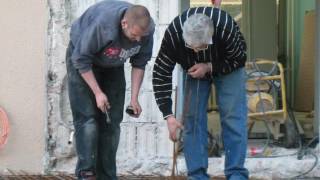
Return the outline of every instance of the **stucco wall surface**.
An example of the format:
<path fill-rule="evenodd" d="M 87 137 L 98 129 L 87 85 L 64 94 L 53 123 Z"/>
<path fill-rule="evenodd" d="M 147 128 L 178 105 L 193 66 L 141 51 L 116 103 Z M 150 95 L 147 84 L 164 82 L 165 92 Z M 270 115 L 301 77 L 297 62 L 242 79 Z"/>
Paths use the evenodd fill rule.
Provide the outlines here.
<path fill-rule="evenodd" d="M 1 55 L 0 60 L 0 106 L 5 109 L 9 117 L 11 131 L 10 132 L 7 144 L 0 151 L 0 172 L 6 172 L 7 169 L 16 170 L 23 170 L 31 172 L 42 172 L 43 168 L 43 158 L 45 147 L 45 141 L 44 136 L 45 132 L 46 108 L 46 75 L 46 69 L 45 48 L 47 20 L 46 2 L 41 0 L 30 0 L 26 1 L 16 0 L 1 1 L 0 10 L 0 51 Z"/>

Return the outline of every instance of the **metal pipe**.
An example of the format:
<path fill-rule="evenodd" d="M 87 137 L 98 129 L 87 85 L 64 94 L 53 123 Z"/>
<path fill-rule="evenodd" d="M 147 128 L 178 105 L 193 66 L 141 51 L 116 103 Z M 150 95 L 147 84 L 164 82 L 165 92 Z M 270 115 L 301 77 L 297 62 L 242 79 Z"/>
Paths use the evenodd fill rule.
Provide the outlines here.
<path fill-rule="evenodd" d="M 319 131 L 320 109 L 320 66 L 320 51 L 318 51 L 320 47 L 320 0 L 316 0 L 316 19 L 315 23 L 316 27 L 316 33 L 315 58 L 315 97 L 314 101 L 315 101 L 314 109 L 315 113 L 314 118 L 314 135 L 317 136 L 320 134 Z"/>

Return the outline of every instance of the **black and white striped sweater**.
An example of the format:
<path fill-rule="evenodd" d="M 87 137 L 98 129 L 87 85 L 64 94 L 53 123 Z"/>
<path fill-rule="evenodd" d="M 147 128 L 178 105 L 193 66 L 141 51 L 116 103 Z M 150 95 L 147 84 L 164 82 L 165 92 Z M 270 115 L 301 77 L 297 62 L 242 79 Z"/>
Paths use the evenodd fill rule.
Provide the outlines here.
<path fill-rule="evenodd" d="M 176 63 L 180 64 L 185 71 L 194 65 L 194 64 L 212 62 L 212 76 L 217 76 L 227 74 L 245 65 L 246 57 L 246 44 L 238 26 L 231 16 L 221 9 L 210 7 L 193 7 L 195 8 L 190 8 L 175 18 L 167 28 L 163 38 L 160 50 L 154 64 L 153 73 L 153 88 L 156 100 L 160 110 L 163 114 L 164 118 L 172 114 L 172 101 L 171 97 L 172 91 L 172 73 Z M 182 25 L 188 17 L 197 13 L 201 13 L 207 15 L 212 19 L 214 26 L 214 34 L 212 38 L 213 45 L 212 43 L 207 50 L 200 51 L 196 53 L 192 49 L 185 47 L 185 43 L 182 36 Z"/>

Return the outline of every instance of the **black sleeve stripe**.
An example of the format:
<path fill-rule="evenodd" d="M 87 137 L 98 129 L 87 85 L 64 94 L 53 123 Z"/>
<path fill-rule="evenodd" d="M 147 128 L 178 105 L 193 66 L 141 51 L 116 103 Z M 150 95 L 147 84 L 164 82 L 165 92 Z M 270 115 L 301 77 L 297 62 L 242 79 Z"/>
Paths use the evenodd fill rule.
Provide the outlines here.
<path fill-rule="evenodd" d="M 206 58 L 206 51 L 203 51 L 203 58 L 204 56 L 203 60 L 207 59 Z"/>
<path fill-rule="evenodd" d="M 215 59 L 213 57 L 211 48 L 209 48 L 209 52 L 210 62 L 213 63 L 213 59 Z"/>

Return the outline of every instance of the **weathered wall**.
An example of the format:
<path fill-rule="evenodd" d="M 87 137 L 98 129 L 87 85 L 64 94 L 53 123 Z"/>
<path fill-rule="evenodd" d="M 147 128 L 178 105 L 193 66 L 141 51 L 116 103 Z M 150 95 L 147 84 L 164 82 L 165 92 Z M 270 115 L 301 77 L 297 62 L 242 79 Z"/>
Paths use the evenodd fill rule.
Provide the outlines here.
<path fill-rule="evenodd" d="M 145 78 L 142 85 L 139 100 L 143 110 L 140 119 L 131 118 L 124 113 L 124 119 L 121 125 L 122 130 L 118 154 L 118 158 L 119 174 L 129 173 L 160 174 L 169 173 L 168 166 L 172 152 L 172 144 L 169 142 L 167 128 L 156 105 L 153 95 L 151 82 L 153 62 L 159 47 L 162 36 L 167 25 L 178 13 L 179 7 L 178 8 L 179 0 L 132 0 L 128 2 L 145 5 L 149 10 L 156 23 L 156 31 L 154 35 L 155 43 L 153 56 L 146 68 Z M 72 122 L 67 94 L 65 60 L 65 51 L 69 38 L 68 34 L 71 23 L 78 16 L 89 6 L 96 2 L 95 0 L 77 1 L 79 0 L 49 0 L 48 3 L 50 15 L 49 17 L 48 40 L 48 105 L 48 151 L 46 155 L 46 170 L 51 171 L 67 171 L 72 172 L 75 165 L 75 156 L 73 144 L 68 144 L 69 137 L 73 129 Z M 129 104 L 130 94 L 130 72 L 131 68 L 129 63 L 125 65 L 127 82 L 126 103 Z"/>
<path fill-rule="evenodd" d="M 46 96 L 45 87 L 46 81 L 45 77 L 46 71 L 45 49 L 46 33 L 46 26 L 47 14 L 45 1 L 41 0 L 30 0 L 26 1 L 16 0 L 1 1 L 0 10 L 0 50 L 1 54 L 0 63 L 0 106 L 4 108 L 7 112 L 10 120 L 11 130 L 9 135 L 8 142 L 4 148 L 0 150 L 0 173 L 6 172 L 6 169 L 17 170 L 23 170 L 31 172 L 41 172 L 43 169 L 43 160 L 45 141 L 44 136 L 45 132 Z"/>

